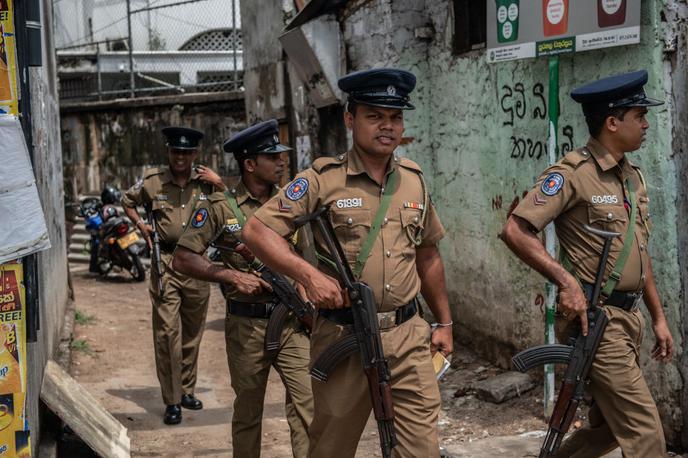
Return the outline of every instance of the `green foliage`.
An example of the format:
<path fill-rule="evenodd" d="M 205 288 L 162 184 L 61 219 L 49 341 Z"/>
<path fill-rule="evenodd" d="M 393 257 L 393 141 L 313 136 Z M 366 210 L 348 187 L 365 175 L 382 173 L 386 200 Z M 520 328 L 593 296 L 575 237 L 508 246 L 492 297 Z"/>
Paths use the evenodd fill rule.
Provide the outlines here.
<path fill-rule="evenodd" d="M 71 345 L 70 343 L 70 348 L 75 351 L 81 351 L 87 354 L 92 354 L 93 350 L 91 349 L 90 345 L 87 341 L 82 339 L 77 339 L 79 340 L 72 340 Z"/>
<path fill-rule="evenodd" d="M 79 311 L 81 310 L 76 310 L 75 313 L 75 322 L 80 325 L 87 325 L 92 324 L 95 320 L 95 316 L 86 314 L 86 313 Z"/>

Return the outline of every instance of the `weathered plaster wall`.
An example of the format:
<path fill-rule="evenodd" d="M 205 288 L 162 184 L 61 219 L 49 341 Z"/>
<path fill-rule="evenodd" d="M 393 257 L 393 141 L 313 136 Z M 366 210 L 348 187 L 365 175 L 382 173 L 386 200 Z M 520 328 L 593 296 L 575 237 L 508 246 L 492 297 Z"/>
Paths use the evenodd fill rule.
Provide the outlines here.
<path fill-rule="evenodd" d="M 687 32 L 688 4 L 669 2 L 664 9 L 667 26 L 664 33 L 664 48 L 673 52 L 667 53 L 667 61 L 665 65 L 670 76 L 664 82 L 672 88 L 671 95 L 672 137 L 672 152 L 676 165 L 677 175 L 678 190 L 676 204 L 677 220 L 681 229 L 681 222 L 688 221 L 688 185 L 688 158 L 685 153 L 688 149 L 688 133 L 684 128 L 688 123 L 688 114 L 686 94 L 688 83 L 685 70 L 688 66 L 688 36 Z M 688 335 L 688 304 L 686 297 L 688 287 L 688 231 L 678 229 L 678 238 L 679 268 L 681 285 L 679 301 L 676 305 L 679 313 L 683 318 L 682 329 L 683 343 Z M 684 351 L 682 356 L 678 361 L 678 367 L 684 382 L 682 387 L 680 408 L 683 413 L 684 426 L 680 439 L 684 448 L 688 448 L 688 428 L 685 423 L 688 418 L 688 382 L 688 352 Z"/>
<path fill-rule="evenodd" d="M 167 163 L 167 151 L 164 138 L 160 132 L 163 127 L 171 125 L 182 125 L 199 129 L 205 133 L 198 162 L 206 164 L 224 176 L 237 174 L 236 162 L 221 150 L 223 141 L 245 127 L 243 98 L 221 102 L 185 103 L 180 100 L 174 103 L 127 107 L 99 105 L 84 109 L 63 109 L 61 130 L 64 162 L 66 195 L 71 199 L 80 194 L 91 192 L 100 192 L 106 183 L 112 183 L 124 190 L 133 184 L 146 167 Z"/>
<path fill-rule="evenodd" d="M 45 363 L 53 354 L 56 348 L 68 297 L 67 264 L 67 255 L 65 235 L 61 154 L 59 134 L 59 112 L 57 100 L 55 63 L 51 56 L 54 52 L 52 22 L 52 2 L 44 0 L 42 4 L 43 46 L 43 67 L 29 69 L 33 147 L 33 166 L 39 194 L 48 229 L 51 248 L 38 254 L 38 293 L 40 324 L 37 341 L 27 345 L 28 376 L 27 383 L 28 388 L 27 407 L 31 433 L 32 445 L 34 451 L 41 432 L 39 426 L 40 418 L 39 397 Z"/>
<path fill-rule="evenodd" d="M 240 9 L 243 34 L 244 84 L 246 91 L 246 111 L 249 124 L 272 118 L 282 119 L 286 118 L 285 79 L 285 64 L 282 58 L 283 52 L 278 40 L 286 20 L 284 6 L 288 2 L 260 2 L 242 1 Z M 261 31 L 253 34 L 249 31 Z"/>
<path fill-rule="evenodd" d="M 453 29 L 450 1 L 379 0 L 352 2 L 341 16 L 350 70 L 381 66 L 396 66 L 412 70 L 420 81 L 412 99 L 419 109 L 406 115 L 406 135 L 414 139 L 402 151 L 423 165 L 437 206 L 448 233 L 441 246 L 445 262 L 458 338 L 506 367 L 513 352 L 543 340 L 544 279 L 517 260 L 497 238 L 509 209 L 528 191 L 549 160 L 546 149 L 548 73 L 546 59 L 487 65 L 483 49 L 454 57 L 450 46 Z M 649 142 L 630 159 L 642 166 L 648 182 L 654 222 L 651 250 L 655 272 L 676 344 L 678 358 L 666 366 L 649 360 L 649 351 L 654 342 L 649 317 L 643 354 L 643 367 L 660 409 L 667 437 L 677 445 L 682 425 L 680 402 L 683 385 L 677 363 L 682 360 L 684 299 L 680 273 L 685 271 L 685 260 L 680 257 L 679 228 L 685 220 L 685 203 L 681 203 L 682 219 L 677 212 L 677 202 L 685 202 L 684 164 L 673 152 L 677 116 L 685 117 L 683 106 L 670 98 L 673 93 L 685 93 L 685 86 L 673 86 L 671 68 L 664 52 L 664 41 L 670 41 L 679 26 L 667 23 L 665 8 L 679 8 L 680 1 L 643 1 L 642 44 L 561 57 L 561 111 L 559 141 L 561 152 L 583 145 L 589 136 L 578 106 L 567 96 L 571 89 L 588 81 L 614 73 L 646 68 L 651 74 L 647 92 L 670 101 L 663 107 L 652 110 L 649 118 L 652 126 Z M 436 32 L 430 43 L 415 37 L 416 28 L 430 24 Z"/>

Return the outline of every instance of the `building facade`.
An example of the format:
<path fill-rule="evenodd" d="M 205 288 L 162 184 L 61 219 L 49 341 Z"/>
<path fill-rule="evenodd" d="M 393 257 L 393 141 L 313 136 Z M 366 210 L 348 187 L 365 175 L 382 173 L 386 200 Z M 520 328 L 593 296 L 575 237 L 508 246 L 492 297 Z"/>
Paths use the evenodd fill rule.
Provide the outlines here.
<path fill-rule="evenodd" d="M 448 236 L 440 244 L 444 258 L 458 344 L 468 345 L 506 368 L 514 352 L 543 341 L 545 280 L 514 257 L 497 237 L 510 211 L 522 198 L 549 162 L 547 151 L 548 113 L 548 63 L 543 57 L 488 65 L 484 40 L 485 13 L 466 0 L 353 0 L 329 9 L 320 0 L 312 0 L 300 13 L 300 21 L 332 20 L 342 40 L 342 73 L 371 67 L 392 66 L 411 70 L 418 78 L 418 87 L 412 95 L 416 110 L 407 114 L 405 140 L 400 152 L 421 164 Z M 688 232 L 682 229 L 688 216 L 688 171 L 686 126 L 686 11 L 684 3 L 672 0 L 643 0 L 641 8 L 641 44 L 564 55 L 560 56 L 560 91 L 559 154 L 584 145 L 589 135 L 579 106 L 567 96 L 571 89 L 602 76 L 645 68 L 651 75 L 647 93 L 668 102 L 648 115 L 651 127 L 646 144 L 630 159 L 641 166 L 648 183 L 654 227 L 650 249 L 658 284 L 677 349 L 673 362 L 664 366 L 649 359 L 649 351 L 654 343 L 649 317 L 642 357 L 643 368 L 660 410 L 667 438 L 676 447 L 688 447 L 688 383 L 688 357 L 682 350 L 688 326 L 686 293 L 688 285 Z M 284 21 L 271 28 L 244 29 L 245 82 L 254 79 L 262 83 L 245 87 L 248 120 L 277 117 L 288 124 L 300 167 L 306 166 L 314 157 L 344 152 L 350 144 L 341 126 L 341 104 L 316 108 L 313 81 L 305 80 L 294 62 L 280 51 L 279 37 L 283 26 L 296 19 L 301 2 L 243 2 L 243 24 L 266 17 Z"/>

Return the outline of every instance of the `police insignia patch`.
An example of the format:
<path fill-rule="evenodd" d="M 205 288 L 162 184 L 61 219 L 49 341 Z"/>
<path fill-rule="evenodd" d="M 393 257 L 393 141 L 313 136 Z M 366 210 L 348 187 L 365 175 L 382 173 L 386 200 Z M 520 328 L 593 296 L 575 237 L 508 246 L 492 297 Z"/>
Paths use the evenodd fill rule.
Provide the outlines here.
<path fill-rule="evenodd" d="M 292 201 L 296 201 L 303 197 L 307 191 L 309 186 L 308 180 L 304 178 L 298 178 L 291 183 L 287 188 L 285 192 L 286 197 Z"/>
<path fill-rule="evenodd" d="M 557 194 L 562 187 L 564 183 L 564 177 L 559 173 L 555 173 L 548 175 L 542 183 L 541 190 L 545 195 L 549 196 L 553 196 Z"/>
<path fill-rule="evenodd" d="M 207 219 L 208 213 L 208 211 L 204 208 L 199 208 L 194 214 L 191 221 L 191 225 L 195 228 L 201 228 L 205 223 Z"/>

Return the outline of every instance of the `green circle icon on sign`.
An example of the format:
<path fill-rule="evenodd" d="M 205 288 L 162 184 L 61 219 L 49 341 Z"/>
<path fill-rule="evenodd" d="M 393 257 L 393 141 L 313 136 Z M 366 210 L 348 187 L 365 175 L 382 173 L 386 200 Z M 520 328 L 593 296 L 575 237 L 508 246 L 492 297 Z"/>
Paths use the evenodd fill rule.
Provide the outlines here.
<path fill-rule="evenodd" d="M 519 0 L 496 0 L 497 37 L 499 43 L 512 42 L 518 40 L 519 10 Z"/>

